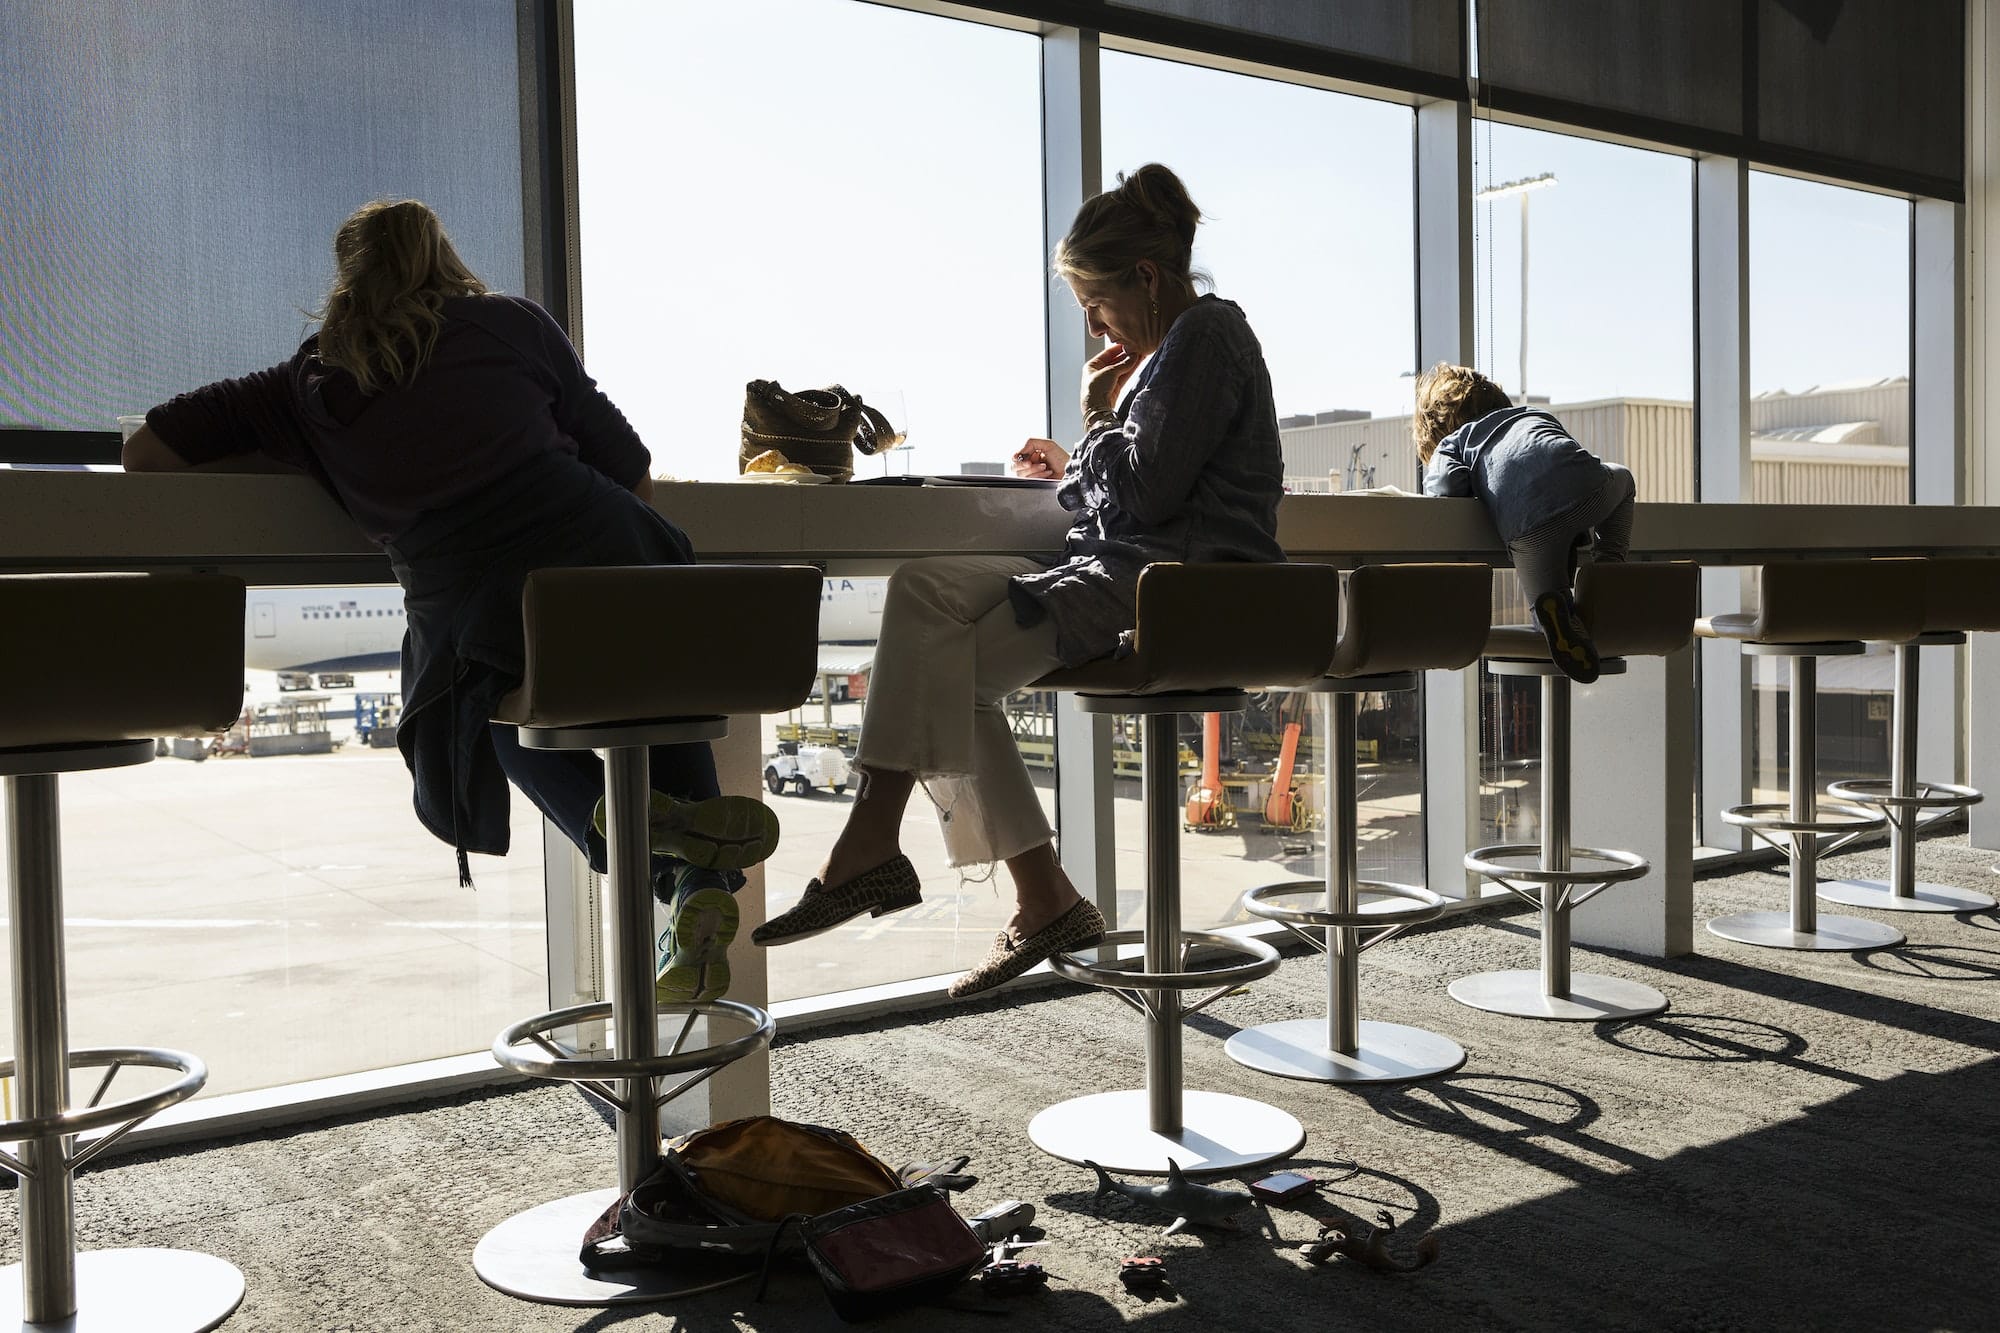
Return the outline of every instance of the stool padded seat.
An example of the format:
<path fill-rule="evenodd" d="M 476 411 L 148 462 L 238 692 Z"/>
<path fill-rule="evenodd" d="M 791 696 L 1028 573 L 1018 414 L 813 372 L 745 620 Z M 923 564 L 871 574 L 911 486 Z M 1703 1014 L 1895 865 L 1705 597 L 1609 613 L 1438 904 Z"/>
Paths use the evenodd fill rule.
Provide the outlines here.
<path fill-rule="evenodd" d="M 1340 678 L 1465 667 L 1478 658 L 1486 636 L 1491 604 L 1491 568 L 1485 564 L 1368 564 L 1343 574 L 1338 644 L 1327 675 Z"/>
<path fill-rule="evenodd" d="M 823 575 L 812 566 L 688 565 L 541 569 L 529 574 L 523 593 L 525 671 L 521 686 L 501 701 L 494 720 L 517 725 L 554 728 L 688 716 L 779 712 L 802 704 L 813 686 Z"/>
<path fill-rule="evenodd" d="M 1925 560 L 1897 557 L 1877 559 L 1776 562 L 1757 567 L 1757 610 L 1714 615 L 1698 622 L 1694 632 L 1704 637 L 1771 644 L 1804 644 L 1860 641 L 1905 641 L 1924 631 Z"/>
<path fill-rule="evenodd" d="M 1928 632 L 2000 632 L 2000 557 L 1934 557 L 1925 561 L 1924 582 L 1924 630 Z"/>
<path fill-rule="evenodd" d="M 1688 644 L 1699 608 L 1699 566 L 1691 562 L 1620 563 L 1586 565 L 1579 573 L 1576 589 L 1577 614 L 1590 633 L 1601 658 L 1666 656 Z M 1547 658 L 1548 643 L 1537 626 L 1494 626 L 1486 638 L 1485 656 L 1506 659 Z"/>
<path fill-rule="evenodd" d="M 1329 565 L 1243 562 L 1203 564 L 1155 563 L 1142 570 L 1137 591 L 1138 617 L 1130 654 L 1057 670 L 1037 681 L 1034 687 L 1103 695 L 1140 695 L 1302 685 L 1323 676 L 1336 648 L 1340 572 Z"/>
<path fill-rule="evenodd" d="M 20 749 L 202 734 L 226 729 L 242 711 L 245 585 L 236 578 L 205 574 L 0 575 L 0 631 L 9 647 L 0 656 L 0 740 L 0 749 Z"/>

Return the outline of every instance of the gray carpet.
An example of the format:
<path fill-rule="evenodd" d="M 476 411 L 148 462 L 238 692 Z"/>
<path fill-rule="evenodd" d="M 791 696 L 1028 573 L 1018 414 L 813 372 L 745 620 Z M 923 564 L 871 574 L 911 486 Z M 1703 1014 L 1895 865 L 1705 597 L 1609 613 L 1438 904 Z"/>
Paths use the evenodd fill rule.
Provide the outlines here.
<path fill-rule="evenodd" d="M 840 1027 L 781 1042 L 773 1055 L 778 1113 L 847 1128 L 890 1162 L 966 1150 L 982 1180 L 962 1201 L 968 1212 L 1008 1196 L 1035 1202 L 1052 1244 L 1030 1253 L 1060 1280 L 1011 1304 L 1018 1327 L 1181 1329 L 1964 1329 L 2000 1327 L 1992 1196 L 2000 1165 L 1992 1119 L 2000 1097 L 2000 915 L 1898 915 L 1911 943 L 1867 956 L 1758 950 L 1696 932 L 1698 954 L 1667 963 L 1578 949 L 1576 968 L 1641 978 L 1669 993 L 1674 1008 L 1661 1019 L 1619 1026 L 1530 1023 L 1465 1009 L 1444 994 L 1450 979 L 1479 970 L 1536 965 L 1530 918 L 1495 915 L 1399 939 L 1369 954 L 1362 975 L 1364 1013 L 1454 1034 L 1471 1053 L 1458 1075 L 1413 1087 L 1352 1093 L 1254 1076 L 1225 1059 L 1220 1040 L 1240 1025 L 1320 1013 L 1323 970 L 1315 957 L 1290 958 L 1276 977 L 1195 1017 L 1187 1043 L 1188 1086 L 1256 1094 L 1300 1115 L 1311 1135 L 1296 1168 L 1331 1181 L 1317 1210 L 1329 1219 L 1393 1212 L 1398 1256 L 1435 1230 L 1442 1258 L 1415 1275 L 1379 1275 L 1343 1259 L 1312 1269 L 1296 1251 L 1318 1228 L 1308 1213 L 1255 1211 L 1242 1232 L 1160 1236 L 1161 1221 L 1118 1199 L 1094 1209 L 1089 1174 L 1035 1151 L 1022 1129 L 1036 1109 L 1081 1091 L 1136 1085 L 1143 1073 L 1136 1018 L 1105 994 L 1064 988 L 952 1007 L 873 1031 Z M 228 1329 L 263 1330 L 807 1330 L 839 1327 L 803 1270 L 786 1271 L 761 1304 L 742 1286 L 670 1307 L 598 1311 L 529 1306 L 486 1289 L 468 1264 L 479 1236 L 523 1205 L 607 1183 L 611 1138 L 570 1089 L 533 1087 L 118 1161 L 79 1180 L 78 1209 L 85 1246 L 150 1244 L 205 1249 L 242 1266 L 250 1292 Z M 1784 904 L 1783 876 L 1757 870 L 1697 883 L 1698 916 Z M 1925 843 L 1922 877 L 1990 888 L 1992 855 L 1953 837 Z M 1116 1261 L 1133 1252 L 1165 1255 L 1176 1293 L 1144 1302 L 1118 1287 Z M 987 1316 L 926 1311 L 895 1318 L 890 1328 L 1007 1328 Z M 1830 873 L 1886 874 L 1880 849 L 1830 859 Z M 18 1257 L 11 1205 L 0 1201 L 0 1259 Z"/>

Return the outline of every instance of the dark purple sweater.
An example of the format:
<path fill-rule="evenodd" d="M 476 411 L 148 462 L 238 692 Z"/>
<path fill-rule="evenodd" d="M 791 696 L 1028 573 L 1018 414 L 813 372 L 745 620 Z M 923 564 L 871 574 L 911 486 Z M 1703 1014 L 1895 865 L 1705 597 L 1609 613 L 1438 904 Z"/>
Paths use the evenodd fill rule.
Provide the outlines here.
<path fill-rule="evenodd" d="M 148 426 L 191 465 L 256 451 L 301 468 L 320 480 L 374 540 L 391 543 L 423 515 L 477 494 L 547 450 L 568 453 L 626 488 L 646 473 L 650 454 L 621 413 L 588 376 L 563 331 L 545 311 L 526 298 L 492 295 L 448 299 L 443 306 L 444 321 L 430 358 L 409 386 L 364 396 L 348 373 L 327 367 L 317 358 L 317 335 L 307 339 L 288 362 L 236 379 L 226 379 L 179 396 L 147 413 Z"/>

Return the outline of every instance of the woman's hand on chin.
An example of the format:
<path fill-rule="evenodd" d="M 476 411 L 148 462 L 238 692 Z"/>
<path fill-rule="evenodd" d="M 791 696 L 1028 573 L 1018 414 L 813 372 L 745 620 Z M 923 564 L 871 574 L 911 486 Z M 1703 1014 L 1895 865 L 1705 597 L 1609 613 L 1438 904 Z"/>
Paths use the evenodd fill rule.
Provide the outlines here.
<path fill-rule="evenodd" d="M 1041 479 L 1055 479 L 1063 476 L 1069 457 L 1068 451 L 1051 439 L 1030 438 L 1010 460 L 1013 472 L 1017 476 Z"/>
<path fill-rule="evenodd" d="M 1080 407 L 1086 422 L 1094 415 L 1114 410 L 1126 382 L 1142 358 L 1134 355 L 1122 343 L 1112 342 L 1088 361 L 1084 367 Z"/>

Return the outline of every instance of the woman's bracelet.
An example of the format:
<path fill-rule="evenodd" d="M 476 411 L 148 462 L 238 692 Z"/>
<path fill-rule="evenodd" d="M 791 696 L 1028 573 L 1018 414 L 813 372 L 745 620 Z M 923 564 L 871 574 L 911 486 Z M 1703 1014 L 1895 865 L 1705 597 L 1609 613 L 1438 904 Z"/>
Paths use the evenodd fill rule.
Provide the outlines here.
<path fill-rule="evenodd" d="M 1116 412 L 1110 409 L 1100 408 L 1089 412 L 1085 415 L 1084 424 L 1086 432 L 1094 430 L 1104 426 L 1117 426 L 1119 422 Z"/>

